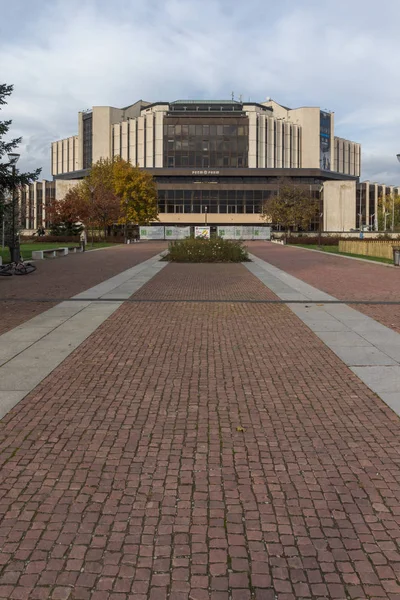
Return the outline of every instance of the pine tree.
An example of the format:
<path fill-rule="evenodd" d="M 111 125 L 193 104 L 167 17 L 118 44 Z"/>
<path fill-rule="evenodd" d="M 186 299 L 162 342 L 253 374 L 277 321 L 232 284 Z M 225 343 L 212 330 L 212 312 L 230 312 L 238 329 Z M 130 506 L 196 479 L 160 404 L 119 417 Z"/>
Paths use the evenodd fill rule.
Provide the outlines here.
<path fill-rule="evenodd" d="M 5 220 L 5 228 L 8 233 L 6 238 L 6 242 L 10 249 L 15 248 L 16 244 L 15 234 L 18 230 L 18 226 L 19 220 L 17 207 L 12 206 L 16 196 L 16 189 L 23 185 L 28 184 L 38 179 L 42 169 L 37 169 L 33 172 L 21 173 L 16 167 L 13 173 L 7 154 L 14 152 L 23 139 L 21 138 L 16 138 L 6 141 L 2 138 L 8 134 L 12 121 L 10 120 L 0 121 L 0 221 Z M 12 94 L 13 86 L 5 84 L 0 84 L 0 106 L 7 104 L 7 98 Z M 14 215 L 14 226 L 12 224 Z"/>

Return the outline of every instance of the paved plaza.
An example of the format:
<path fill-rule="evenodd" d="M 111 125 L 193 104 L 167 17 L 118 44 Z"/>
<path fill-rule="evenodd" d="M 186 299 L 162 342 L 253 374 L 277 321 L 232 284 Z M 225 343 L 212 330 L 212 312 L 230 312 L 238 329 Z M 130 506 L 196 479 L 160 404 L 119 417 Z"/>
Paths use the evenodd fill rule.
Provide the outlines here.
<path fill-rule="evenodd" d="M 6 309 L 8 323 L 0 340 L 0 398 L 4 415 L 1 421 L 0 520 L 0 598 L 22 600 L 291 600 L 296 598 L 371 599 L 400 600 L 400 313 L 400 305 L 350 305 L 334 300 L 400 300 L 400 270 L 263 243 L 249 243 L 254 261 L 241 265 L 182 265 L 159 262 L 164 243 L 116 248 L 39 264 L 38 275 L 54 304 L 32 302 L 32 313 L 21 311 L 19 319 Z M 36 274 L 23 279 L 26 294 L 40 300 Z M 19 280 L 11 290 L 17 300 L 25 291 Z M 38 362 L 36 380 L 26 366 L 31 359 Z M 11 297 L 1 281 L 0 297 Z"/>

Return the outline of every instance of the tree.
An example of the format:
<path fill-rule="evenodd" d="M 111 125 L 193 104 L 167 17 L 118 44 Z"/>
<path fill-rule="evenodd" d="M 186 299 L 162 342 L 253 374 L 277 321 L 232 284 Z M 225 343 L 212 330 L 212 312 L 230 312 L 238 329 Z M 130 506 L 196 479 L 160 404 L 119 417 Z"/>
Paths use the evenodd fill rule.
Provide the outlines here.
<path fill-rule="evenodd" d="M 279 225 L 284 229 L 286 239 L 291 227 L 299 227 L 304 230 L 308 229 L 311 223 L 318 215 L 318 201 L 314 198 L 308 190 L 301 186 L 293 184 L 291 180 L 281 179 L 279 183 L 278 193 L 265 201 L 263 205 L 261 214 L 262 218 L 268 222 Z"/>
<path fill-rule="evenodd" d="M 129 222 L 136 225 L 144 225 L 148 224 L 152 221 L 158 220 L 158 196 L 156 184 L 151 174 L 136 167 L 134 167 L 128 162 L 122 159 L 117 158 L 114 163 L 114 188 L 116 195 L 120 198 L 122 214 L 120 221 L 126 226 Z"/>
<path fill-rule="evenodd" d="M 82 195 L 89 205 L 89 220 L 92 227 L 95 226 L 103 229 L 105 238 L 107 234 L 107 228 L 120 220 L 121 216 L 121 202 L 115 191 L 115 185 L 114 183 L 115 175 L 114 171 L 116 162 L 115 159 L 101 159 L 92 166 L 88 177 L 83 180 L 81 190 Z"/>
<path fill-rule="evenodd" d="M 58 235 L 77 235 L 83 228 L 82 223 L 87 224 L 89 217 L 89 207 L 82 194 L 81 189 L 82 184 L 78 184 L 77 186 L 69 190 L 63 199 L 55 202 L 49 208 L 49 219 L 51 223 L 51 229 L 53 234 Z"/>
<path fill-rule="evenodd" d="M 16 235 L 19 228 L 19 219 L 16 195 L 16 191 L 20 186 L 28 184 L 38 179 L 42 169 L 36 169 L 34 172 L 22 173 L 16 168 L 12 169 L 7 155 L 15 151 L 23 138 L 15 138 L 5 142 L 2 138 L 8 134 L 12 121 L 10 120 L 0 121 L 0 218 L 5 219 L 6 229 L 8 233 L 6 242 L 10 249 L 12 259 L 19 258 L 19 250 L 17 251 L 18 257 L 13 256 L 14 249 L 18 247 L 18 243 Z M 0 84 L 0 106 L 7 104 L 7 98 L 12 94 L 13 86 L 5 84 Z M 6 156 L 7 158 L 6 162 L 2 162 Z M 9 202 L 6 201 L 9 196 Z"/>
<path fill-rule="evenodd" d="M 390 195 L 391 194 L 378 197 L 378 231 L 385 231 L 390 230 L 397 231 L 400 229 L 400 197 L 398 194 Z M 393 228 L 392 225 L 392 220 L 393 222 Z"/>

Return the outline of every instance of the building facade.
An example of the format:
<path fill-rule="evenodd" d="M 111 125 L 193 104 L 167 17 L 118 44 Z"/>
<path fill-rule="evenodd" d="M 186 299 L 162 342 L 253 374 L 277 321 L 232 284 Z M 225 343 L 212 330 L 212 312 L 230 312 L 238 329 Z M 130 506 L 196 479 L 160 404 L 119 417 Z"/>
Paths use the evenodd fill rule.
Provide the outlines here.
<path fill-rule="evenodd" d="M 334 136 L 334 114 L 315 107 L 290 109 L 270 100 L 262 103 L 240 102 L 233 100 L 184 100 L 150 103 L 141 100 L 122 109 L 100 106 L 78 114 L 78 134 L 51 144 L 51 165 L 54 181 L 31 185 L 22 195 L 22 205 L 26 205 L 25 220 L 29 229 L 38 227 L 40 219 L 46 224 L 45 206 L 51 193 L 56 200 L 63 197 L 68 189 L 85 176 L 93 163 L 102 158 L 120 157 L 152 173 L 157 185 L 159 197 L 159 216 L 161 223 L 176 225 L 203 224 L 206 212 L 209 224 L 235 224 L 258 225 L 262 220 L 260 215 L 263 202 L 278 190 L 282 178 L 290 178 L 299 185 L 305 186 L 315 198 L 322 198 L 324 209 L 324 229 L 330 232 L 357 227 L 356 210 L 357 189 L 361 165 L 361 149 L 360 144 Z M 360 208 L 358 212 L 369 218 L 372 211 Z M 310 229 L 317 225 L 311 222 Z"/>

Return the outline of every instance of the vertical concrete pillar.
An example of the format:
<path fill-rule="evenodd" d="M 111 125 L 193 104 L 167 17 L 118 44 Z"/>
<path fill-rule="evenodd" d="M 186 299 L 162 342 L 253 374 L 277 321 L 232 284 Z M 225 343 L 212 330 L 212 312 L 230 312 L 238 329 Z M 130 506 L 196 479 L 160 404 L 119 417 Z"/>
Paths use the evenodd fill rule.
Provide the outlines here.
<path fill-rule="evenodd" d="M 68 172 L 70 172 L 74 170 L 74 137 L 69 137 L 68 140 Z"/>
<path fill-rule="evenodd" d="M 276 168 L 282 168 L 282 121 L 278 120 L 276 122 L 276 165 L 275 163 Z"/>
<path fill-rule="evenodd" d="M 137 119 L 130 119 L 129 122 L 129 159 L 132 165 L 136 167 L 137 161 L 137 154 L 136 139 L 136 135 Z"/>
<path fill-rule="evenodd" d="M 33 184 L 33 229 L 36 230 L 38 226 L 37 223 L 37 188 L 38 182 L 35 181 Z"/>
<path fill-rule="evenodd" d="M 137 118 L 138 136 L 137 159 L 138 166 L 143 168 L 145 165 L 145 150 L 144 146 L 145 130 L 145 116 L 141 116 Z"/>
<path fill-rule="evenodd" d="M 60 140 L 57 143 L 57 174 L 59 174 L 63 173 L 63 142 L 64 141 Z"/>
<path fill-rule="evenodd" d="M 260 114 L 258 120 L 258 168 L 265 168 L 266 164 L 266 118 L 264 114 Z"/>
<path fill-rule="evenodd" d="M 267 143 L 267 168 L 274 168 L 275 164 L 275 144 L 274 125 L 275 121 L 272 117 L 268 117 Z"/>
<path fill-rule="evenodd" d="M 248 164 L 249 168 L 257 168 L 257 113 L 249 111 L 247 115 L 249 119 L 249 143 L 248 160 Z"/>
<path fill-rule="evenodd" d="M 113 126 L 113 156 L 121 156 L 121 137 L 120 124 L 118 123 L 114 125 Z"/>
<path fill-rule="evenodd" d="M 154 164 L 154 113 L 151 112 L 145 115 L 145 120 L 146 134 L 145 138 L 146 142 L 146 167 L 152 168 Z"/>
<path fill-rule="evenodd" d="M 74 169 L 72 170 L 78 170 L 80 169 L 79 164 L 79 140 L 78 136 L 74 136 Z"/>
<path fill-rule="evenodd" d="M 291 166 L 294 168 L 298 168 L 298 137 L 299 129 L 297 125 L 293 124 L 292 126 L 291 137 Z"/>
<path fill-rule="evenodd" d="M 46 221 L 46 205 L 47 191 L 48 193 L 47 187 L 47 183 L 49 183 L 45 180 L 43 180 L 42 183 L 42 208 L 41 221 L 40 226 L 45 227 Z"/>
<path fill-rule="evenodd" d="M 163 168 L 163 130 L 164 112 L 158 110 L 155 114 L 155 168 Z"/>
<path fill-rule="evenodd" d="M 121 156 L 124 160 L 128 160 L 128 121 L 123 121 L 121 124 Z"/>
<path fill-rule="evenodd" d="M 51 173 L 52 175 L 56 175 L 58 174 L 57 167 L 57 142 L 52 142 L 51 147 Z"/>
<path fill-rule="evenodd" d="M 285 130 L 284 141 L 284 167 L 289 168 L 291 167 L 291 139 L 292 125 L 289 123 L 285 123 L 284 132 Z"/>

